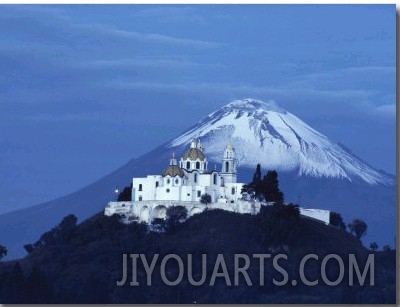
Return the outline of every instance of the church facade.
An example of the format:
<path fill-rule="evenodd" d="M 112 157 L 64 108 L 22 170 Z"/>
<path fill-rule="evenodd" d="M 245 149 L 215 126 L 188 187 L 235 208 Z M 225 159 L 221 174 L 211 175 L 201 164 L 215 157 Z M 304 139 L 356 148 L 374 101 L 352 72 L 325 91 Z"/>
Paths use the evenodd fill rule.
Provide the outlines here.
<path fill-rule="evenodd" d="M 235 150 L 229 143 L 225 148 L 222 159 L 222 167 L 221 172 L 214 170 L 208 170 L 208 162 L 200 142 L 196 140 L 192 140 L 190 147 L 179 161 L 173 155 L 168 166 L 164 170 L 161 175 L 149 175 L 144 178 L 132 178 L 132 200 L 136 202 L 145 201 L 171 201 L 196 202 L 201 200 L 202 195 L 207 194 L 211 196 L 211 203 L 234 203 L 241 197 L 240 195 L 243 184 L 237 182 L 237 174 L 235 154 Z"/>
<path fill-rule="evenodd" d="M 154 218 L 165 218 L 167 209 L 172 206 L 183 206 L 187 208 L 189 217 L 203 211 L 207 208 L 212 209 L 221 209 L 233 212 L 255 214 L 260 210 L 260 205 L 241 200 L 241 192 L 243 183 L 237 183 L 237 164 L 235 150 L 231 144 L 226 145 L 221 158 L 221 171 L 209 170 L 209 163 L 205 155 L 204 150 L 199 140 L 192 140 L 188 149 L 179 160 L 173 154 L 167 166 L 160 175 L 148 175 L 144 177 L 137 177 L 132 179 L 132 201 L 110 201 L 105 208 L 104 214 L 108 216 L 115 214 L 125 215 L 127 222 L 132 221 L 151 223 Z M 201 203 L 202 196 L 206 194 L 210 196 L 207 204 Z"/>

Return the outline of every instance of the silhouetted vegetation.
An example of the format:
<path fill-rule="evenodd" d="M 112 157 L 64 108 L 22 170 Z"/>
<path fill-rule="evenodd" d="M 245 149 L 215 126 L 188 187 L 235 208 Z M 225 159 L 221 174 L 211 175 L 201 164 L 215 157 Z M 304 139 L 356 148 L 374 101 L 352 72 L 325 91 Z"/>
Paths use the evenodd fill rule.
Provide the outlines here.
<path fill-rule="evenodd" d="M 181 229 L 181 224 L 186 220 L 188 215 L 188 211 L 186 207 L 182 206 L 172 206 L 167 209 L 166 216 L 166 225 L 169 232 L 172 232 L 177 231 L 180 227 Z"/>
<path fill-rule="evenodd" d="M 266 175 L 263 177 L 262 186 L 262 193 L 266 202 L 284 203 L 284 194 L 280 191 L 279 186 L 278 176 L 277 172 L 275 170 L 271 171 L 268 171 Z"/>
<path fill-rule="evenodd" d="M 132 199 L 132 183 L 131 185 L 124 188 L 119 194 L 117 198 L 117 201 L 131 201 Z"/>
<path fill-rule="evenodd" d="M 348 226 L 350 233 L 354 234 L 360 241 L 361 237 L 365 235 L 367 230 L 367 224 L 363 221 L 359 219 L 355 219 L 350 223 L 349 222 Z"/>
<path fill-rule="evenodd" d="M 335 212 L 330 212 L 330 223 L 331 225 L 336 227 L 341 230 L 346 231 L 346 226 L 341 215 L 339 213 Z"/>
<path fill-rule="evenodd" d="M 156 219 L 151 227 L 141 223 L 122 224 L 120 216 L 106 217 L 101 212 L 77 226 L 75 216 L 68 216 L 56 227 L 40 238 L 40 248 L 34 248 L 23 260 L 2 263 L 0 267 L 0 301 L 5 304 L 12 303 L 57 303 L 72 304 L 97 303 L 106 304 L 129 303 L 247 303 L 251 304 L 282 303 L 395 303 L 396 284 L 395 251 L 375 252 L 375 286 L 361 285 L 348 286 L 348 254 L 354 254 L 363 269 L 368 252 L 354 235 L 300 215 L 296 204 L 263 206 L 258 215 L 240 214 L 219 210 L 209 210 L 191 217 L 182 223 L 186 212 L 180 208 L 170 209 L 167 213 L 167 220 Z M 265 261 L 265 286 L 259 286 L 260 262 L 252 260 L 247 272 L 254 286 L 248 286 L 241 276 L 238 284 L 234 285 L 234 254 L 247 254 L 251 259 L 253 254 L 269 254 L 273 257 L 282 253 L 288 256 L 287 261 L 281 259 L 279 263 L 288 273 L 291 279 L 300 280 L 299 265 L 303 256 L 312 253 L 320 259 L 307 261 L 305 274 L 308 280 L 319 279 L 319 284 L 311 287 L 300 283 L 295 287 L 290 284 L 279 286 L 272 284 L 272 279 L 282 281 L 282 275 L 272 267 L 272 259 Z M 207 279 L 203 286 L 196 287 L 189 284 L 186 273 L 181 283 L 175 286 L 167 286 L 162 280 L 160 274 L 160 260 L 167 254 L 177 254 L 184 262 L 189 254 L 193 254 L 193 274 L 195 281 L 201 278 L 201 254 L 207 254 Z M 152 277 L 152 286 L 146 286 L 147 277 L 142 263 L 138 260 L 137 275 L 139 286 L 129 286 L 132 274 L 131 261 L 129 261 L 128 280 L 124 286 L 117 286 L 116 282 L 122 279 L 122 254 L 144 254 L 149 263 L 155 254 L 159 254 Z M 343 282 L 333 288 L 322 283 L 320 267 L 323 257 L 333 253 L 339 255 L 343 260 L 346 268 Z M 218 253 L 224 256 L 232 286 L 226 286 L 224 278 L 217 278 L 214 286 L 208 286 Z M 326 268 L 328 279 L 335 280 L 339 274 L 337 264 L 334 260 L 328 262 Z M 177 262 L 169 261 L 167 275 L 172 281 L 177 277 Z M 172 232 L 168 229 L 171 225 L 178 226 Z M 164 233 L 157 230 L 164 227 Z"/>
<path fill-rule="evenodd" d="M 7 254 L 7 248 L 4 246 L 0 245 L 0 260 L 1 262 L 2 258 L 6 256 Z"/>
<path fill-rule="evenodd" d="M 204 194 L 202 194 L 200 200 L 200 201 L 202 204 L 206 204 L 206 205 L 210 203 L 211 203 L 211 195 L 210 195 L 206 193 Z"/>
<path fill-rule="evenodd" d="M 370 249 L 374 251 L 376 251 L 379 247 L 377 243 L 376 242 L 372 242 L 370 245 Z"/>
<path fill-rule="evenodd" d="M 391 245 L 384 245 L 383 247 L 383 251 L 387 252 L 392 250 L 393 249 L 389 246 Z"/>
<path fill-rule="evenodd" d="M 23 246 L 23 247 L 28 254 L 31 254 L 29 253 L 33 252 L 34 248 L 33 244 L 27 244 Z"/>
<path fill-rule="evenodd" d="M 51 245 L 67 240 L 76 228 L 77 218 L 75 215 L 71 214 L 65 217 L 61 221 L 58 226 L 54 227 L 53 229 L 49 231 L 44 233 L 34 244 L 27 244 L 22 247 L 26 250 L 28 254 L 32 253 L 34 250 L 39 249 L 45 246 Z"/>
<path fill-rule="evenodd" d="M 275 170 L 271 171 L 268 171 L 266 175 L 261 179 L 261 168 L 260 164 L 257 164 L 256 170 L 253 176 L 253 180 L 248 184 L 244 185 L 241 192 L 244 199 L 255 199 L 260 201 L 273 202 L 282 204 L 284 201 L 284 194 L 280 191 L 279 186 L 278 174 Z"/>

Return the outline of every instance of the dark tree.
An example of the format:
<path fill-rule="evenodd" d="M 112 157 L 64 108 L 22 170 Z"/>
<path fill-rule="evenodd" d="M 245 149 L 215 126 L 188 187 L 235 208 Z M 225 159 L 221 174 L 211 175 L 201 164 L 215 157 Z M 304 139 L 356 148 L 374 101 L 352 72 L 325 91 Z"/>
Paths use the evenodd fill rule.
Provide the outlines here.
<path fill-rule="evenodd" d="M 63 218 L 58 227 L 60 235 L 65 236 L 67 236 L 76 229 L 77 225 L 77 218 L 75 215 L 71 214 Z"/>
<path fill-rule="evenodd" d="M 261 168 L 260 164 L 257 164 L 255 174 L 254 172 L 253 178 L 252 185 L 254 189 L 255 195 L 256 196 L 260 196 L 262 193 L 262 183 L 261 172 Z"/>
<path fill-rule="evenodd" d="M 277 172 L 274 170 L 272 171 L 268 171 L 266 175 L 264 177 L 262 183 L 262 193 L 266 202 L 275 202 L 281 204 L 284 202 L 284 194 L 280 191 L 279 186 L 278 176 Z"/>
<path fill-rule="evenodd" d="M 117 201 L 132 201 L 132 183 L 131 185 L 124 188 L 118 196 Z"/>
<path fill-rule="evenodd" d="M 367 224 L 363 221 L 359 219 L 354 219 L 349 225 L 348 223 L 348 227 L 351 233 L 354 234 L 360 241 L 360 238 L 366 234 L 367 228 Z"/>
<path fill-rule="evenodd" d="M 0 262 L 7 254 L 7 248 L 1 245 L 0 246 Z"/>
<path fill-rule="evenodd" d="M 247 200 L 254 199 L 261 201 L 274 202 L 282 204 L 284 201 L 284 194 L 279 190 L 279 186 L 278 175 L 276 171 L 268 171 L 266 175 L 261 179 L 261 168 L 260 164 L 257 164 L 256 170 L 253 176 L 253 181 L 248 184 L 243 186 L 241 193 L 243 198 Z"/>
<path fill-rule="evenodd" d="M 247 200 L 251 200 L 256 199 L 262 201 L 263 199 L 262 189 L 261 168 L 260 164 L 257 164 L 256 170 L 253 176 L 253 181 L 243 186 L 241 192 L 243 198 Z"/>
<path fill-rule="evenodd" d="M 330 215 L 330 223 L 331 225 L 336 227 L 341 230 L 346 230 L 346 227 L 342 217 L 339 213 L 335 212 L 331 212 Z"/>
<path fill-rule="evenodd" d="M 378 244 L 376 242 L 372 242 L 370 245 L 370 249 L 374 251 L 376 251 L 378 248 Z"/>
<path fill-rule="evenodd" d="M 182 206 L 172 206 L 167 209 L 166 214 L 166 219 L 167 229 L 170 231 L 174 231 L 178 229 L 181 223 L 182 223 L 187 219 L 188 211 L 186 207 Z"/>
<path fill-rule="evenodd" d="M 202 195 L 201 194 L 200 202 L 207 205 L 207 204 L 211 203 L 211 195 L 210 195 L 206 193 Z"/>
<path fill-rule="evenodd" d="M 250 200 L 255 199 L 255 197 L 254 186 L 250 183 L 251 184 L 246 184 L 242 186 L 241 193 L 243 199 L 246 200 Z"/>
<path fill-rule="evenodd" d="M 54 244 L 56 241 L 56 236 L 58 231 L 57 227 L 49 231 L 42 234 L 38 241 L 34 244 L 38 243 L 38 246 L 42 246 Z"/>
<path fill-rule="evenodd" d="M 388 245 L 384 245 L 383 247 L 383 251 L 388 252 L 386 251 L 391 251 L 392 250 L 390 246 Z"/>
<path fill-rule="evenodd" d="M 151 223 L 151 229 L 156 232 L 165 232 L 166 228 L 166 223 L 165 219 L 161 218 L 154 218 Z"/>
<path fill-rule="evenodd" d="M 77 216 L 71 214 L 64 217 L 62 221 L 55 227 L 49 231 L 42 234 L 38 241 L 33 244 L 28 244 L 24 245 L 24 249 L 28 252 L 28 254 L 37 249 L 42 248 L 48 245 L 52 245 L 60 241 L 66 240 L 77 228 Z"/>
<path fill-rule="evenodd" d="M 31 253 L 34 251 L 34 246 L 31 244 L 27 244 L 23 246 L 23 247 L 29 255 Z"/>

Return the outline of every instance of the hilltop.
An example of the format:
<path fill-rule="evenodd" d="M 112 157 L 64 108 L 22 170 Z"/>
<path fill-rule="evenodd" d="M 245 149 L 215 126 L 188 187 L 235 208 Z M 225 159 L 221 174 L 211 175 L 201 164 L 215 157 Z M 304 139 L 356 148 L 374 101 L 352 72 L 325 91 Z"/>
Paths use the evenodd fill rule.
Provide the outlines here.
<path fill-rule="evenodd" d="M 375 252 L 375 286 L 368 286 L 369 274 L 363 287 L 359 285 L 356 278 L 354 287 L 348 287 L 348 254 L 354 254 L 362 271 L 369 253 L 355 237 L 345 231 L 280 209 L 268 209 L 257 215 L 240 214 L 218 210 L 210 210 L 193 216 L 185 222 L 163 232 L 150 232 L 145 224 L 123 224 L 116 215 L 109 217 L 99 213 L 77 226 L 71 217 L 55 232 L 42 236 L 41 246 L 19 261 L 6 262 L 1 268 L 0 299 L 2 303 L 166 303 L 359 303 L 395 303 L 395 252 Z M 131 268 L 128 272 L 128 281 L 122 288 L 115 285 L 122 277 L 122 254 L 145 254 L 149 262 L 155 254 L 160 254 L 160 259 L 167 254 L 178 254 L 186 264 L 187 254 L 193 254 L 194 280 L 200 280 L 201 254 L 207 254 L 207 278 L 204 285 L 197 287 L 190 285 L 185 274 L 182 282 L 175 286 L 166 286 L 160 277 L 160 260 L 156 263 L 151 286 L 146 286 L 146 275 L 142 265 L 138 265 L 138 275 L 139 286 L 129 286 Z M 289 260 L 280 259 L 279 264 L 288 272 L 289 280 L 300 280 L 298 267 L 302 258 L 308 254 L 316 254 L 320 259 L 308 261 L 305 272 L 308 280 L 319 279 L 319 285 L 311 287 L 299 282 L 295 287 L 290 282 L 283 286 L 275 286 L 272 282 L 273 278 L 281 282 L 283 275 L 272 267 L 272 260 L 266 261 L 264 286 L 259 285 L 259 262 L 252 260 L 248 272 L 253 285 L 248 287 L 241 275 L 239 285 L 235 286 L 233 272 L 234 254 L 247 254 L 251 259 L 253 254 L 271 254 L 272 258 L 279 254 L 286 254 Z M 325 285 L 321 279 L 320 267 L 323 258 L 332 253 L 341 256 L 345 265 L 344 279 L 339 285 L 333 287 Z M 232 286 L 227 286 L 223 278 L 216 278 L 215 286 L 209 286 L 210 276 L 218 254 L 224 255 Z M 327 263 L 327 275 L 330 280 L 338 279 L 338 265 L 334 260 Z M 170 261 L 167 272 L 168 278 L 175 281 L 177 275 L 177 262 Z"/>

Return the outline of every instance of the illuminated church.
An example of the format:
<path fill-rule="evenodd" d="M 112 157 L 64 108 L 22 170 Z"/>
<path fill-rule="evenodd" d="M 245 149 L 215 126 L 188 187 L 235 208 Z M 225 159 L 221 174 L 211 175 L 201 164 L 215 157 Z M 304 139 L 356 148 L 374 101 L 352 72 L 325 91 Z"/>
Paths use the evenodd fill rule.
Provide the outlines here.
<path fill-rule="evenodd" d="M 173 153 L 168 165 L 160 175 L 150 175 L 146 177 L 132 178 L 132 201 L 111 201 L 105 206 L 104 214 L 110 216 L 117 214 L 125 216 L 125 222 L 137 221 L 151 224 L 155 218 L 165 219 L 168 208 L 175 206 L 183 206 L 187 209 L 189 217 L 202 212 L 206 209 L 221 209 L 233 212 L 251 214 L 258 214 L 262 205 L 267 205 L 271 203 L 263 203 L 256 200 L 249 201 L 241 198 L 242 183 L 237 183 L 237 162 L 235 156 L 235 150 L 231 144 L 226 145 L 223 154 L 221 171 L 208 169 L 208 161 L 199 140 L 192 140 L 189 148 L 178 161 Z M 327 224 L 330 220 L 330 212 L 326 210 L 300 208 L 300 214 L 320 220 Z M 205 194 L 211 196 L 206 205 L 200 201 Z"/>
<path fill-rule="evenodd" d="M 237 182 L 237 175 L 235 154 L 235 150 L 229 143 L 225 148 L 222 159 L 222 168 L 221 172 L 214 170 L 208 170 L 208 162 L 203 150 L 201 143 L 197 140 L 192 140 L 190 147 L 178 161 L 173 154 L 168 166 L 164 170 L 161 175 L 149 175 L 143 178 L 132 178 L 132 201 L 138 202 L 143 201 L 192 201 L 200 201 L 202 195 L 207 194 L 211 196 L 211 202 L 233 203 L 239 198 L 243 184 Z"/>

